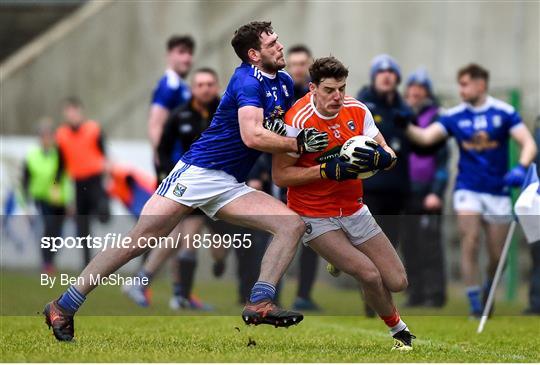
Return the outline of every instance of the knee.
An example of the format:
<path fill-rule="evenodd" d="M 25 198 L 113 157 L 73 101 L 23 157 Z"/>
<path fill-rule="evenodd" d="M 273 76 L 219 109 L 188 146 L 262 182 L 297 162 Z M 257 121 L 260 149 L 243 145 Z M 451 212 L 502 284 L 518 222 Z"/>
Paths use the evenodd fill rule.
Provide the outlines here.
<path fill-rule="evenodd" d="M 386 285 L 389 291 L 394 292 L 400 292 L 405 290 L 408 286 L 408 281 L 407 276 L 405 273 L 401 273 L 403 274 L 398 275 L 394 280 Z"/>
<path fill-rule="evenodd" d="M 382 286 L 382 278 L 379 271 L 375 267 L 370 269 L 365 269 L 359 270 L 353 273 L 353 275 L 362 285 L 364 287 L 374 288 Z"/>
<path fill-rule="evenodd" d="M 277 229 L 278 234 L 280 233 L 288 237 L 293 238 L 295 245 L 304 233 L 306 229 L 305 224 L 300 217 L 297 216 L 293 218 L 289 218 L 285 221 L 281 223 Z"/>

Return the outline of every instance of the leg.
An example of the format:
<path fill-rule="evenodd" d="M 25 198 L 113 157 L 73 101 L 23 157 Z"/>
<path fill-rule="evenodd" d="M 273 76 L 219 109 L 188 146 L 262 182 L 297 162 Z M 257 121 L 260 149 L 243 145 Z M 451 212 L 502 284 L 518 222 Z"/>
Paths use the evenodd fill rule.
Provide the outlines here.
<path fill-rule="evenodd" d="M 357 246 L 358 250 L 367 256 L 378 270 L 381 274 L 384 285 L 390 292 L 399 292 L 405 290 L 408 284 L 406 272 L 404 267 L 397 253 L 388 239 L 385 234 L 381 232 L 363 243 Z"/>
<path fill-rule="evenodd" d="M 465 285 L 469 287 L 479 285 L 478 253 L 479 251 L 479 241 L 481 222 L 481 216 L 478 212 L 457 211 L 457 222 L 461 245 L 461 255 L 462 275 Z"/>
<path fill-rule="evenodd" d="M 111 248 L 99 253 L 82 272 L 79 277 L 82 278 L 83 284 L 74 286 L 81 294 L 85 295 L 95 288 L 90 282 L 90 276 L 100 274 L 104 276 L 110 275 L 132 259 L 140 255 L 149 249 L 136 244 L 140 238 L 159 237 L 167 237 L 184 215 L 188 214 L 193 209 L 173 201 L 167 198 L 154 194 L 146 204 L 140 217 L 134 228 L 130 231 L 129 236 L 132 240 L 133 244 L 130 248 Z"/>
<path fill-rule="evenodd" d="M 533 314 L 540 314 L 540 240 L 530 245 L 532 261 L 531 279 L 529 293 L 529 307 L 527 311 Z"/>
<path fill-rule="evenodd" d="M 355 278 L 361 285 L 363 289 L 366 302 L 381 316 L 388 316 L 392 315 L 394 308 L 390 292 L 384 285 L 381 272 L 366 254 L 355 248 L 350 242 L 342 230 L 335 230 L 326 233 L 316 238 L 309 242 L 310 246 L 320 255 L 337 268 Z"/>
<path fill-rule="evenodd" d="M 217 216 L 227 221 L 247 227 L 261 229 L 274 235 L 273 239 L 266 250 L 262 260 L 260 273 L 258 282 L 253 287 L 249 301 L 246 305 L 242 314 L 242 318 L 246 324 L 267 324 L 286 327 L 298 323 L 303 320 L 303 314 L 281 309 L 274 304 L 276 293 L 276 286 L 292 260 L 296 251 L 298 241 L 305 230 L 305 225 L 298 215 L 287 208 L 283 203 L 268 195 L 259 191 L 252 191 L 233 200 L 218 210 Z"/>
<path fill-rule="evenodd" d="M 485 222 L 485 226 L 486 240 L 488 251 L 489 260 L 488 265 L 488 278 L 491 280 L 495 274 L 496 269 L 501 256 L 502 250 L 506 236 L 508 232 L 510 224 L 508 223 L 493 223 Z"/>
<path fill-rule="evenodd" d="M 289 209 L 280 201 L 260 191 L 254 191 L 237 198 L 220 209 L 217 214 L 218 218 L 241 226 L 263 230 L 274 235 L 273 240 L 269 245 L 262 260 L 259 280 L 269 283 L 275 286 L 279 281 L 288 267 L 295 254 L 298 242 L 305 229 L 305 225 L 298 215 Z"/>
<path fill-rule="evenodd" d="M 299 262 L 300 268 L 299 267 L 297 297 L 294 307 L 300 310 L 302 309 L 319 310 L 319 307 L 313 301 L 311 298 L 311 291 L 316 278 L 318 262 L 318 255 L 313 249 L 307 246 L 302 246 Z"/>

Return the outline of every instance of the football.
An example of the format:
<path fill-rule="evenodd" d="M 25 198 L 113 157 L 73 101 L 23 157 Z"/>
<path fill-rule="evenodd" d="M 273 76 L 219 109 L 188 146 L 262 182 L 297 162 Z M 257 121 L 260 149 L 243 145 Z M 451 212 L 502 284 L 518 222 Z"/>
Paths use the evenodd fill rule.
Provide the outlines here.
<path fill-rule="evenodd" d="M 360 136 L 355 136 L 349 139 L 345 142 L 341 148 L 340 152 L 340 156 L 345 157 L 346 161 L 351 161 L 355 159 L 352 155 L 356 147 L 373 148 L 366 145 L 366 142 L 371 141 L 376 142 L 371 138 L 367 136 L 363 135 L 358 135 Z M 358 174 L 358 179 L 366 179 L 376 174 L 380 170 L 371 171 Z"/>

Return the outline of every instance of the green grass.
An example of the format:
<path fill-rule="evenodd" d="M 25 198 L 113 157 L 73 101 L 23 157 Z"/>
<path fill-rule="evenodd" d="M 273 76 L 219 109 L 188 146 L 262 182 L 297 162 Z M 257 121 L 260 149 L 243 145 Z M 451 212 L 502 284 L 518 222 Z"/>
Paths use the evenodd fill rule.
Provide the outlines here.
<path fill-rule="evenodd" d="M 455 299 L 442 311 L 408 311 L 404 318 L 417 338 L 414 351 L 410 353 L 394 353 L 389 350 L 392 343 L 383 323 L 376 319 L 367 319 L 361 315 L 358 293 L 352 290 L 342 290 L 319 284 L 314 295 L 328 314 L 343 314 L 320 316 L 307 315 L 301 325 L 285 329 L 276 329 L 268 326 L 248 327 L 243 324 L 239 316 L 240 307 L 235 304 L 235 284 L 224 282 L 200 283 L 197 289 L 201 296 L 216 304 L 220 312 L 236 314 L 216 316 L 173 315 L 165 305 L 170 291 L 165 280 L 157 282 L 154 288 L 155 305 L 149 310 L 137 308 L 119 293 L 118 288 L 104 287 L 94 292 L 76 319 L 76 341 L 72 343 L 58 343 L 44 324 L 43 317 L 36 314 L 51 296 L 52 290 L 36 287 L 37 275 L 2 272 L 1 287 L 1 361 L 6 362 L 540 362 L 538 347 L 540 319 L 517 316 L 520 304 L 502 304 L 497 307 L 506 315 L 495 317 L 489 321 L 484 334 L 476 335 L 477 322 L 468 320 L 464 314 L 457 315 L 465 304 Z M 282 302 L 291 303 L 293 285 L 287 285 Z M 128 317 L 103 313 L 131 313 Z M 247 346 L 250 339 L 256 342 L 255 346 Z M 420 316 L 421 312 L 432 314 Z M 55 295 L 62 288 L 56 288 Z"/>

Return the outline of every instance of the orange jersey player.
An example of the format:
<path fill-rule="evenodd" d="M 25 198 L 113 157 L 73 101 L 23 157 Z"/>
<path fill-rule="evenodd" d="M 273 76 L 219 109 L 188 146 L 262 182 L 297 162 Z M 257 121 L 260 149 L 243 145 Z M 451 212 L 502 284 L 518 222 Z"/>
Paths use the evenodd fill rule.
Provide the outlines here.
<path fill-rule="evenodd" d="M 306 231 L 302 238 L 303 243 L 309 246 L 336 268 L 351 275 L 361 284 L 366 301 L 378 314 L 388 327 L 395 340 L 393 350 L 411 350 L 414 337 L 401 319 L 390 294 L 404 290 L 408 284 L 405 269 L 392 245 L 362 201 L 362 181 L 356 178 L 360 172 L 388 169 L 394 167 L 395 155 L 379 132 L 367 107 L 353 98 L 344 95 L 348 70 L 340 61 L 333 57 L 317 59 L 310 69 L 310 92 L 294 104 L 285 116 L 287 134 L 295 135 L 305 128 L 314 128 L 328 134 L 329 144 L 322 152 L 306 153 L 301 155 L 277 154 L 273 156 L 273 180 L 279 186 L 288 187 L 288 206 L 299 214 L 306 224 Z M 344 161 L 339 155 L 340 148 L 350 138 L 358 135 L 366 135 L 377 141 L 364 148 L 355 147 L 352 161 Z"/>

